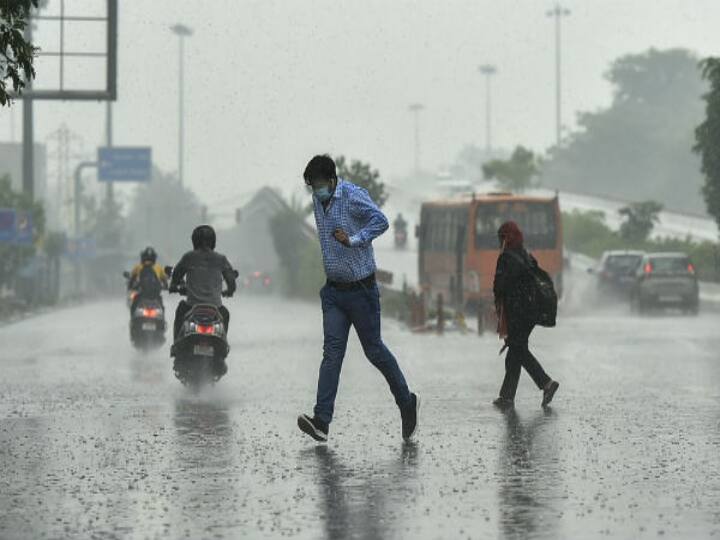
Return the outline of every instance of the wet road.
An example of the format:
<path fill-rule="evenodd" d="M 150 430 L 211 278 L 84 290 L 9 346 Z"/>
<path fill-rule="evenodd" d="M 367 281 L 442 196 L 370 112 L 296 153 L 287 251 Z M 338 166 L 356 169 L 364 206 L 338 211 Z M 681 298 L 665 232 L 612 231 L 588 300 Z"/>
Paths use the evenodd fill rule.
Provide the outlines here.
<path fill-rule="evenodd" d="M 412 387 L 425 399 L 416 444 L 401 443 L 399 416 L 382 379 L 366 361 L 353 337 L 343 373 L 330 444 L 319 447 L 299 433 L 294 423 L 298 412 L 311 412 L 321 347 L 319 307 L 275 299 L 239 298 L 232 301 L 230 373 L 218 386 L 197 397 L 189 396 L 172 377 L 166 349 L 151 355 L 136 354 L 128 343 L 123 303 L 109 301 L 68 309 L 0 328 L 0 538 L 569 538 L 720 538 L 720 317 L 711 313 L 695 319 L 672 315 L 637 319 L 612 308 L 589 316 L 569 307 L 557 330 L 539 330 L 534 337 L 536 354 L 561 385 L 552 410 L 541 411 L 539 394 L 523 374 L 515 412 L 501 413 L 490 406 L 503 374 L 498 342 L 493 336 L 413 336 L 388 319 L 385 326 L 386 341 L 399 358 Z"/>

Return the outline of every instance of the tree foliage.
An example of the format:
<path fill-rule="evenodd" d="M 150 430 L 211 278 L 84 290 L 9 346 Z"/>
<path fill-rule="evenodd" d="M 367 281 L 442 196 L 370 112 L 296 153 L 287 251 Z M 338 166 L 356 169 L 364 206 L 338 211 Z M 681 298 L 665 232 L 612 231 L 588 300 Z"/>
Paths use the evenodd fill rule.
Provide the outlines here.
<path fill-rule="evenodd" d="M 6 175 L 0 178 L 0 208 L 9 208 L 28 212 L 32 215 L 32 219 L 36 240 L 43 234 L 45 227 L 45 218 L 43 208 L 41 204 L 33 201 L 28 195 L 13 190 L 10 177 Z M 11 284 L 20 269 L 35 253 L 35 246 L 0 244 L 0 287 Z"/>
<path fill-rule="evenodd" d="M 560 148 L 553 148 L 542 169 L 542 182 L 547 186 L 582 193 L 614 196 L 631 200 L 642 200 L 649 192 L 667 207 L 682 211 L 704 212 L 700 191 L 702 180 L 697 157 L 692 152 L 694 127 L 702 120 L 702 103 L 700 99 L 705 89 L 695 56 L 686 50 L 678 49 L 660 51 L 651 49 L 645 53 L 622 56 L 611 65 L 606 77 L 615 91 L 610 107 L 598 111 L 581 113 L 577 121 L 579 127 Z"/>
<path fill-rule="evenodd" d="M 515 192 L 522 192 L 530 186 L 532 179 L 539 173 L 538 160 L 533 152 L 521 146 L 517 146 L 508 160 L 495 159 L 483 165 L 483 173 L 485 180 L 496 179 L 503 189 Z"/>
<path fill-rule="evenodd" d="M 369 163 L 364 163 L 358 160 L 354 160 L 349 164 L 344 156 L 337 156 L 335 160 L 338 176 L 366 189 L 374 202 L 381 208 L 387 200 L 388 196 L 385 189 L 385 184 L 380 181 L 380 174 L 377 169 L 373 169 Z"/>
<path fill-rule="evenodd" d="M 25 86 L 25 80 L 35 78 L 35 71 L 33 66 L 36 49 L 33 45 L 25 40 L 24 31 L 28 23 L 28 15 L 31 8 L 38 8 L 38 0 L 0 0 L 0 106 L 8 105 L 10 101 L 8 83 L 14 91 L 20 93 Z"/>
<path fill-rule="evenodd" d="M 620 228 L 620 236 L 627 241 L 643 242 L 649 238 L 655 224 L 659 222 L 659 213 L 663 210 L 663 205 L 655 201 L 650 200 L 631 204 L 622 208 L 617 212 L 625 218 Z"/>
<path fill-rule="evenodd" d="M 695 132 L 696 143 L 693 149 L 701 156 L 701 170 L 705 177 L 702 192 L 708 212 L 715 220 L 720 228 L 720 57 L 706 58 L 701 63 L 703 77 L 710 83 L 710 90 L 704 96 L 706 106 L 705 119 L 697 128 Z"/>

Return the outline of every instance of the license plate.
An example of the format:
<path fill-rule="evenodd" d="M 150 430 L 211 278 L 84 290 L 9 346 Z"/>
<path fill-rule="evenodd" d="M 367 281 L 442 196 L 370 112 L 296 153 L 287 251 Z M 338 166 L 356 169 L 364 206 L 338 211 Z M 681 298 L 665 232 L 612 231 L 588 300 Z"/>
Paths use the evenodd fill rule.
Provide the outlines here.
<path fill-rule="evenodd" d="M 156 323 L 150 322 L 146 322 L 142 324 L 142 330 L 147 331 L 155 331 L 157 328 Z"/>
<path fill-rule="evenodd" d="M 664 295 L 659 297 L 660 302 L 676 302 L 681 300 L 682 299 L 680 296 L 670 295 Z"/>
<path fill-rule="evenodd" d="M 195 345 L 193 350 L 195 355 L 204 356 L 214 356 L 214 350 L 213 346 L 209 345 Z"/>

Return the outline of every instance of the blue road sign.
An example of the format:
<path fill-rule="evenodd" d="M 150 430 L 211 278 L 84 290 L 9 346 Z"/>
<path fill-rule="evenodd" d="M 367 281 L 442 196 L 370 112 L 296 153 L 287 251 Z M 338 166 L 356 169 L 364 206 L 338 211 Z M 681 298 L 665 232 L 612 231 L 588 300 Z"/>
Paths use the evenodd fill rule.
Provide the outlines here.
<path fill-rule="evenodd" d="M 151 177 L 152 161 L 151 147 L 100 147 L 98 151 L 98 180 L 106 181 L 149 182 Z"/>
<path fill-rule="evenodd" d="M 23 211 L 18 211 L 16 214 L 16 222 L 14 243 L 20 245 L 32 245 L 34 233 L 32 216 L 29 212 Z"/>
<path fill-rule="evenodd" d="M 16 212 L 14 209 L 0 208 L 0 242 L 5 243 L 10 243 L 14 240 L 16 232 Z"/>

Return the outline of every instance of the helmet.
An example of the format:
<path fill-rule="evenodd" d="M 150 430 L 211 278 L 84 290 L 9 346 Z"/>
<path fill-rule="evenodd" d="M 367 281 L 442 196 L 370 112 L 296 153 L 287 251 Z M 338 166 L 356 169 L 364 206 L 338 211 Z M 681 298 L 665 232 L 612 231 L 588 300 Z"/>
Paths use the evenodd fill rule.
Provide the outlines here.
<path fill-rule="evenodd" d="M 216 234 L 213 228 L 208 225 L 200 225 L 194 229 L 191 237 L 194 250 L 195 249 L 206 248 L 214 250 L 216 245 Z"/>
<path fill-rule="evenodd" d="M 151 262 L 154 264 L 157 260 L 157 253 L 152 247 L 148 246 L 140 254 L 141 262 Z"/>

